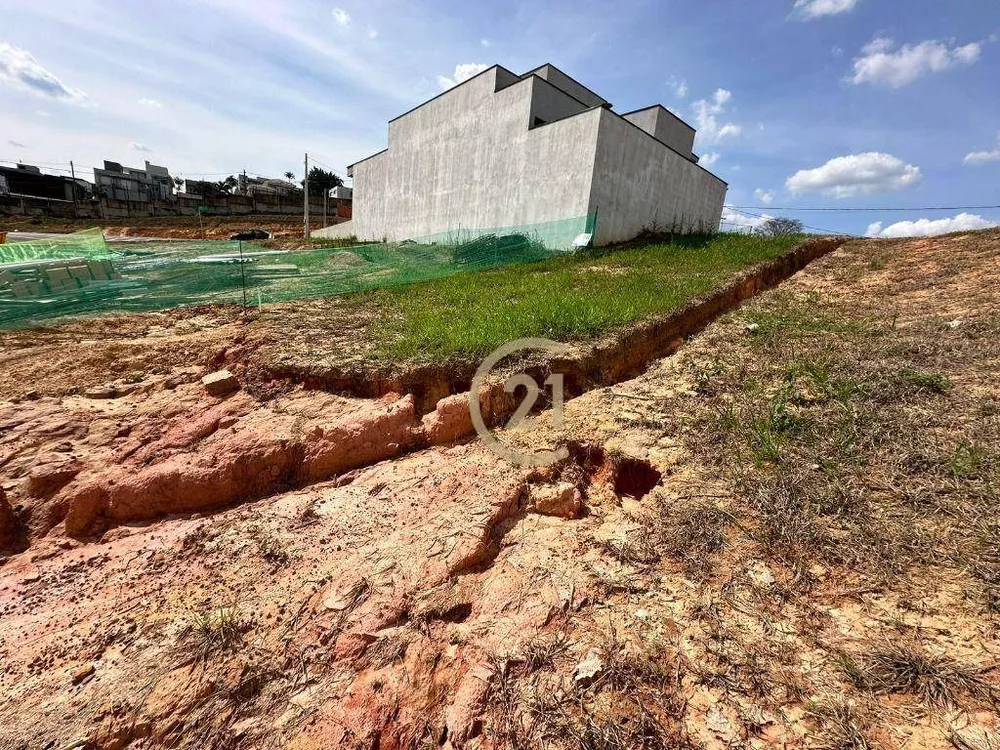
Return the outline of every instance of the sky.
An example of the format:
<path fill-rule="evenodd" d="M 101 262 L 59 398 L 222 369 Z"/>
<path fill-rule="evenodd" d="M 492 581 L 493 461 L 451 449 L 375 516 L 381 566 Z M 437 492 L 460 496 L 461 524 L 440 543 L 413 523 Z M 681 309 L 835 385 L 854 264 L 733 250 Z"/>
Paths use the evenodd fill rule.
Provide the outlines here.
<path fill-rule="evenodd" d="M 791 216 L 818 230 L 901 237 L 1000 224 L 1000 209 L 963 209 L 970 206 L 1000 206 L 1000 7 L 998 0 L 662 0 L 607 2 L 568 1 L 471 3 L 446 0 L 315 0 L 145 0 L 141 3 L 99 0 L 0 0 L 0 163 L 25 161 L 57 174 L 73 161 L 78 174 L 93 180 L 92 168 L 107 159 L 141 167 L 145 159 L 169 167 L 172 174 L 197 179 L 219 179 L 240 171 L 277 177 L 290 170 L 301 180 L 305 151 L 321 166 L 343 173 L 350 164 L 385 147 L 388 120 L 496 62 L 519 74 L 549 61 L 612 102 L 618 113 L 661 102 L 699 130 L 695 148 L 704 165 L 729 183 L 725 228 L 753 226 L 764 216 Z M 871 208 L 907 209 L 874 213 Z"/>

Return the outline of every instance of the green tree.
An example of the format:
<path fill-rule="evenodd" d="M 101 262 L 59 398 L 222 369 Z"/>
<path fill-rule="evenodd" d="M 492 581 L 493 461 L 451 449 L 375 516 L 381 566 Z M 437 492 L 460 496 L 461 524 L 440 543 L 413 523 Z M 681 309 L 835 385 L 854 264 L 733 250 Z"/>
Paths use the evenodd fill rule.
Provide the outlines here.
<path fill-rule="evenodd" d="M 309 191 L 311 195 L 321 195 L 331 188 L 343 185 L 343 181 L 341 177 L 334 173 L 314 166 L 309 170 Z"/>
<path fill-rule="evenodd" d="M 799 234 L 803 233 L 804 229 L 802 222 L 795 219 L 784 217 L 774 217 L 767 220 L 757 227 L 756 232 L 758 234 L 770 236 L 782 236 Z"/>

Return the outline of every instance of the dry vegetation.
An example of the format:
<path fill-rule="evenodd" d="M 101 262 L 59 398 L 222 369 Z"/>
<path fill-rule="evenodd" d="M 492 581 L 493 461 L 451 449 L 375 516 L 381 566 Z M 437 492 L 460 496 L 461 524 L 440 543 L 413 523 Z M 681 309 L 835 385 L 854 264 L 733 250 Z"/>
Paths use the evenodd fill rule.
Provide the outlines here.
<path fill-rule="evenodd" d="M 856 242 L 714 326 L 673 360 L 634 382 L 627 412 L 598 418 L 579 404 L 570 434 L 596 431 L 623 445 L 671 446 L 673 471 L 645 501 L 626 537 L 596 542 L 621 568 L 617 577 L 606 577 L 607 621 L 620 624 L 645 666 L 626 670 L 636 681 L 621 682 L 614 654 L 629 653 L 618 641 L 601 651 L 609 677 L 580 693 L 567 670 L 547 710 L 540 714 L 529 699 L 522 708 L 534 733 L 510 746 L 542 746 L 556 735 L 564 747 L 758 746 L 779 741 L 824 748 L 993 747 L 997 742 L 1000 588 L 1000 395 L 995 378 L 1000 366 L 999 275 L 992 266 L 1000 236 L 995 233 L 899 243 Z M 658 614 L 677 643 L 671 649 L 643 638 Z M 591 627 L 574 621 L 570 629 L 582 640 L 597 639 Z M 628 706 L 595 696 L 624 687 Z M 627 621 L 637 606 L 647 619 Z"/>

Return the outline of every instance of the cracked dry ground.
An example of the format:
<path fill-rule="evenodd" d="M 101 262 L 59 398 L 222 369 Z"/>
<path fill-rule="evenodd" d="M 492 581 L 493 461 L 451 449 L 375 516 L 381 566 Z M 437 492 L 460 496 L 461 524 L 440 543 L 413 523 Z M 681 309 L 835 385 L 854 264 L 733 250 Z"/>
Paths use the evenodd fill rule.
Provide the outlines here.
<path fill-rule="evenodd" d="M 473 441 L 452 443 L 433 415 L 419 421 L 408 397 L 366 401 L 295 389 L 261 402 L 242 391 L 220 401 L 203 394 L 195 369 L 156 373 L 117 399 L 54 396 L 0 405 L 0 529 L 14 546 L 0 568 L 0 748 L 489 748 L 774 747 L 997 748 L 1000 564 L 997 482 L 1000 471 L 1000 307 L 999 232 L 932 239 L 852 242 L 710 327 L 638 378 L 573 399 L 558 430 L 546 413 L 504 437 L 529 447 L 568 443 L 571 458 L 544 471 L 511 467 Z"/>

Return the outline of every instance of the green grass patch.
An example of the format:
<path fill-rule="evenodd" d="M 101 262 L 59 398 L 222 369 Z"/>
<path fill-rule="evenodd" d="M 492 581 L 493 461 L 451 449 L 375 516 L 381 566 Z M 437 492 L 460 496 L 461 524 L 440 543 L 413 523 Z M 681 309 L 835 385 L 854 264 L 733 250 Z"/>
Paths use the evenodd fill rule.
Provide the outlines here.
<path fill-rule="evenodd" d="M 608 250 L 590 250 L 539 262 L 504 267 L 383 290 L 359 296 L 358 300 L 375 305 L 381 313 L 371 328 L 386 358 L 435 359 L 460 354 L 482 354 L 518 337 L 535 336 L 564 340 L 588 338 L 655 315 L 668 313 L 733 277 L 736 273 L 752 265 L 775 258 L 802 240 L 801 236 L 771 238 L 737 234 L 723 234 L 701 238 L 683 237 L 670 242 Z"/>

